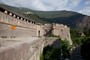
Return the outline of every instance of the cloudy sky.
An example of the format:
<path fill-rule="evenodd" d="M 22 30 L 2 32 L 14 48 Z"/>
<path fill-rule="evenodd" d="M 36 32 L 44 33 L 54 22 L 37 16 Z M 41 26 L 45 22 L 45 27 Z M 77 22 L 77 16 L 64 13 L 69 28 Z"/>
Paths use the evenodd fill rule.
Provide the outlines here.
<path fill-rule="evenodd" d="M 74 11 L 85 14 L 90 16 L 90 0 L 0 0 L 0 3 L 8 4 L 9 5 L 19 7 L 25 7 L 35 10 L 48 11 L 58 11 L 63 10 Z"/>

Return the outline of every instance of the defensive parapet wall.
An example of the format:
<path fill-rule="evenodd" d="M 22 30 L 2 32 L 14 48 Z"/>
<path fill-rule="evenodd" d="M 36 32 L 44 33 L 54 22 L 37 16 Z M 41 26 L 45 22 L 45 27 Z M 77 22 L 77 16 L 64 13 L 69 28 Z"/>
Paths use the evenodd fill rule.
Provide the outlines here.
<path fill-rule="evenodd" d="M 24 37 L 37 36 L 40 34 L 41 37 L 42 36 L 44 35 L 43 29 L 40 25 L 40 28 L 39 25 L 35 24 L 37 23 L 33 21 L 24 17 L 22 17 L 18 15 L 8 11 L 2 8 L 0 8 L 0 36 L 1 38 L 14 37 Z M 39 29 L 38 30 L 38 28 L 39 28 Z M 40 33 L 39 32 L 40 30 Z"/>
<path fill-rule="evenodd" d="M 27 23 L 29 22 L 20 21 L 20 20 L 5 14 L 1 12 L 0 13 L 4 18 L 2 20 L 1 15 L 0 18 L 1 18 L 0 21 L 0 37 L 21 37 L 34 36 L 36 35 L 36 26 L 33 24 L 28 23 L 30 24 Z M 7 18 L 4 17 L 8 16 L 7 17 Z M 9 18 L 11 19 L 8 19 Z M 24 23 L 21 23 L 22 22 Z"/>
<path fill-rule="evenodd" d="M 34 38 L 30 37 L 32 38 L 28 37 L 30 38 L 21 38 L 7 39 L 2 40 L 4 39 L 1 40 L 0 38 L 0 60 L 40 60 L 40 54 L 42 53 L 44 45 L 44 41 L 43 40 L 45 39 L 41 38 L 41 39 L 33 37 Z"/>
<path fill-rule="evenodd" d="M 55 41 L 58 41 L 58 38 L 56 37 L 46 37 L 44 42 L 44 44 L 45 42 L 44 47 L 53 45 Z M 57 44 L 56 43 L 56 45 L 57 45 Z"/>

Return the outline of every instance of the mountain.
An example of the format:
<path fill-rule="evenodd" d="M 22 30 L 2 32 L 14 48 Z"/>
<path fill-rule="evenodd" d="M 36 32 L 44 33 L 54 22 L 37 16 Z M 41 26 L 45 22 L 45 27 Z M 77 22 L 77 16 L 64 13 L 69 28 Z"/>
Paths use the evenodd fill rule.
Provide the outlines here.
<path fill-rule="evenodd" d="M 37 11 L 26 8 L 20 7 L 14 7 L 3 4 L 0 4 L 0 7 L 2 7 L 8 10 L 16 12 L 25 16 L 26 17 L 28 17 L 30 19 L 43 24 L 48 23 L 56 23 L 68 25 L 69 27 L 73 27 L 86 28 L 90 28 L 90 16 L 84 15 L 76 12 L 70 11 L 64 11 L 66 10 L 60 11 Z"/>
<path fill-rule="evenodd" d="M 75 12 L 71 11 L 67 11 L 63 10 L 64 11 L 32 11 L 34 15 L 36 15 L 41 19 L 46 22 L 51 23 L 56 23 L 68 25 L 70 27 L 75 27 L 84 29 L 85 28 L 90 28 L 90 16 L 85 15 Z"/>
<path fill-rule="evenodd" d="M 58 23 L 67 25 L 71 27 L 75 27 L 80 20 L 81 22 L 81 18 L 82 18 L 85 16 L 79 13 L 68 11 L 54 11 L 48 12 L 50 11 L 46 12 L 40 11 L 38 12 L 34 13 L 42 19 L 42 20 L 47 21 L 50 23 Z"/>
<path fill-rule="evenodd" d="M 35 21 L 35 22 L 42 23 L 42 24 L 47 23 L 40 19 L 37 15 L 34 15 L 34 14 L 25 14 L 25 12 L 32 12 L 33 13 L 35 11 L 32 10 L 27 8 L 23 8 L 23 7 L 13 7 L 13 6 L 9 6 L 4 4 L 0 4 L 0 7 L 1 7 L 11 12 L 15 13 L 21 16 L 26 17 L 26 18 L 29 18 L 30 20 Z M 32 12 L 33 11 L 33 12 Z"/>

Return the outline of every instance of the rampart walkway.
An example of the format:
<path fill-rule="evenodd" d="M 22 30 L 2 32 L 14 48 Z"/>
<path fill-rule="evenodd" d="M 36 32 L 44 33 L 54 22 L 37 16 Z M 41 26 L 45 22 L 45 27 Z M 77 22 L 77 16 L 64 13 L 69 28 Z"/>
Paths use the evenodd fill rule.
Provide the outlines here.
<path fill-rule="evenodd" d="M 43 49 L 44 45 L 43 38 L 32 37 L 29 37 L 25 38 L 11 38 L 13 39 L 10 38 L 0 39 L 0 60 L 40 60 L 40 55 Z"/>

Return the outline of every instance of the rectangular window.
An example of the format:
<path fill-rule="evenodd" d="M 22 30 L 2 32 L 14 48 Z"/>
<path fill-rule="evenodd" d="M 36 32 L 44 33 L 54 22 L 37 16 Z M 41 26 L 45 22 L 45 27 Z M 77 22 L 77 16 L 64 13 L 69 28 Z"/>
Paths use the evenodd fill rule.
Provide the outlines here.
<path fill-rule="evenodd" d="M 8 22 L 7 18 L 7 14 L 6 17 L 6 22 Z"/>
<path fill-rule="evenodd" d="M 2 13 L 2 20 L 4 23 L 4 15 Z"/>
<path fill-rule="evenodd" d="M 3 22 L 7 22 L 7 18 L 6 20 L 7 16 L 6 14 L 2 15 L 5 17 L 2 18 L 4 18 Z"/>
<path fill-rule="evenodd" d="M 2 28 L 5 29 L 6 29 L 6 25 L 4 24 L 2 24 Z"/>
<path fill-rule="evenodd" d="M 11 19 L 9 15 L 7 19 L 8 20 L 9 24 Z"/>
<path fill-rule="evenodd" d="M 12 17 L 10 17 L 10 22 L 12 25 Z"/>

